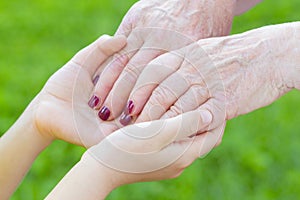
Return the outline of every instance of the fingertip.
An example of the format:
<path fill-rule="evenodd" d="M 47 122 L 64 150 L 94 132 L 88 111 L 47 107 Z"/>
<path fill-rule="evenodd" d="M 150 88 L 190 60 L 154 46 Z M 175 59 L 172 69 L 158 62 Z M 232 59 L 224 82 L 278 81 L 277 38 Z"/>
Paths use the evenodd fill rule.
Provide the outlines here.
<path fill-rule="evenodd" d="M 210 124 L 212 122 L 213 118 L 213 117 L 210 111 L 206 110 L 199 110 L 199 113 L 203 123 L 206 124 Z"/>
<path fill-rule="evenodd" d="M 112 44 L 110 45 L 115 45 L 116 47 L 116 48 L 120 49 L 126 45 L 127 43 L 127 38 L 125 36 L 121 35 L 116 35 L 118 36 L 111 37 L 111 39 L 110 39 Z"/>
<path fill-rule="evenodd" d="M 123 41 L 125 44 L 127 41 L 127 37 L 123 35 L 115 35 L 114 38 L 115 40 L 119 40 L 121 43 Z"/>
<path fill-rule="evenodd" d="M 104 42 L 112 38 L 113 37 L 107 34 L 104 34 L 102 35 L 98 38 L 99 43 L 100 42 Z"/>

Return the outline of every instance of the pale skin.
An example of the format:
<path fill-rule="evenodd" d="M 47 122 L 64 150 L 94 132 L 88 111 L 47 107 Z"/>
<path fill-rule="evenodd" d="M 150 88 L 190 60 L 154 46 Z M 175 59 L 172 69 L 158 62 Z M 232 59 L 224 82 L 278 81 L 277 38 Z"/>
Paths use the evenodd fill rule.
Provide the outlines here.
<path fill-rule="evenodd" d="M 126 45 L 126 38 L 122 36 L 111 38 L 108 36 L 102 36 L 95 42 L 81 51 L 63 67 L 50 78 L 42 90 L 34 99 L 15 123 L 1 138 L 0 143 L 0 189 L 0 194 L 1 198 L 6 199 L 12 194 L 29 169 L 32 163 L 42 150 L 43 151 L 54 139 L 62 139 L 68 142 L 88 147 L 98 143 L 104 138 L 103 131 L 107 133 L 111 133 L 113 129 L 118 129 L 114 123 L 109 123 L 98 130 L 99 121 L 94 119 L 95 113 L 89 109 L 86 103 L 94 86 L 92 82 L 93 75 L 102 62 Z M 81 83 L 80 87 L 76 88 L 76 91 L 86 91 L 80 94 L 73 93 L 73 88 L 77 82 Z M 85 131 L 78 132 L 77 126 L 86 126 Z M 84 109 L 73 109 L 75 105 L 79 105 Z M 74 112 L 76 112 L 77 120 L 74 122 Z"/>
<path fill-rule="evenodd" d="M 115 132 L 96 145 L 91 148 L 85 153 L 81 159 L 60 182 L 48 196 L 46 199 L 86 199 L 90 200 L 103 199 L 114 189 L 119 186 L 136 182 L 150 181 L 174 178 L 180 175 L 185 168 L 191 164 L 194 160 L 210 151 L 214 146 L 216 142 L 216 135 L 209 132 L 193 137 L 187 137 L 199 132 L 205 131 L 212 118 L 211 114 L 206 110 L 190 112 L 171 119 L 162 120 L 151 122 L 145 122 L 138 127 L 134 125 L 128 126 Z M 165 162 L 170 156 L 176 158 L 173 162 L 165 164 Z M 155 163 L 159 168 L 151 168 L 149 163 Z M 154 129 L 159 130 L 155 136 L 152 135 Z M 141 133 L 140 126 L 146 127 Z M 146 154 L 139 157 L 135 156 L 142 153 Z M 150 157 L 146 155 L 154 151 Z M 109 162 L 105 162 L 106 158 L 109 158 Z M 138 168 L 136 168 L 136 163 L 139 163 Z M 149 139 L 141 139 L 147 137 Z"/>
<path fill-rule="evenodd" d="M 123 49 L 121 53 L 126 57 L 124 64 L 125 69 L 113 65 L 107 70 L 105 70 L 100 78 L 95 90 L 95 95 L 100 99 L 99 103 L 94 108 L 101 111 L 104 107 L 109 108 L 110 112 L 108 119 L 100 118 L 104 120 L 111 120 L 119 116 L 127 104 L 123 100 L 128 98 L 138 76 L 145 66 L 153 59 L 162 54 L 185 46 L 200 39 L 210 37 L 217 36 L 228 35 L 230 31 L 235 8 L 235 1 L 229 0 L 213 0 L 205 1 L 193 0 L 189 1 L 175 0 L 166 0 L 168 1 L 154 0 L 151 1 L 143 0 L 136 3 L 129 11 L 124 18 L 116 34 L 126 35 L 128 38 L 128 46 Z M 120 93 L 114 93 L 109 91 L 124 91 Z"/>
<path fill-rule="evenodd" d="M 54 139 L 61 139 L 71 143 L 87 147 L 94 145 L 101 141 L 104 137 L 118 128 L 118 122 L 111 121 L 105 123 L 95 119 L 96 113 L 87 107 L 85 103 L 91 95 L 94 86 L 93 79 L 97 76 L 110 61 L 105 61 L 108 57 L 122 48 L 125 44 L 123 37 L 119 37 L 103 46 L 99 49 L 99 42 L 96 42 L 79 53 L 59 71 L 51 77 L 43 89 L 32 102 L 17 122 L 4 135 L 1 139 L 0 149 L 4 156 L 1 157 L 0 161 L 7 164 L 0 167 L 1 174 L 6 174 L 6 176 L 1 176 L 0 183 L 1 190 L 0 193 L 1 197 L 5 198 L 11 195 L 28 170 L 31 164 L 41 151 L 47 147 Z M 131 31 L 126 26 L 136 24 L 135 28 L 144 24 L 137 24 L 138 20 L 144 13 L 146 17 L 144 19 L 149 21 L 148 26 L 155 24 L 159 21 L 163 22 L 164 20 L 152 21 L 153 16 L 149 14 L 161 4 L 159 1 L 153 1 L 151 9 L 147 11 L 148 15 L 146 15 L 143 8 L 146 3 L 144 0 L 132 9 L 124 20 L 118 31 L 119 34 Z M 229 25 L 224 24 L 224 28 L 220 27 L 222 33 L 228 33 L 231 22 L 230 17 L 231 9 L 225 14 L 229 16 Z M 128 60 L 121 58 L 116 60 L 113 66 L 117 66 L 128 61 Z M 184 10 L 192 12 L 194 3 Z M 170 4 L 164 4 L 162 8 L 167 8 L 177 2 L 173 2 Z M 170 29 L 176 28 L 180 29 L 180 23 L 176 26 L 169 26 Z M 203 30 L 201 34 L 208 35 L 209 31 Z M 198 31 L 198 29 L 187 29 L 186 32 L 193 31 Z M 135 22 L 132 17 L 129 16 L 136 13 Z M 18 165 L 18 172 L 13 171 L 16 165 Z M 74 85 L 77 88 L 73 94 Z M 106 37 L 98 39 L 103 41 Z M 211 18 L 211 23 L 216 19 Z M 80 95 L 75 92 L 80 90 Z M 162 29 L 166 24 L 161 25 Z M 22 155 L 19 153 L 22 148 Z M 197 14 L 196 17 L 202 17 Z M 132 40 L 136 39 L 132 36 Z M 149 60 L 152 60 L 150 55 Z"/>
<path fill-rule="evenodd" d="M 163 55 L 155 59 L 146 67 L 137 80 L 135 85 L 129 97 L 134 103 L 134 107 L 131 113 L 133 119 L 137 116 L 136 123 L 150 119 L 163 119 L 176 116 L 179 114 L 196 109 L 209 109 L 214 115 L 214 121 L 210 130 L 214 132 L 223 132 L 226 121 L 238 116 L 252 111 L 270 104 L 280 97 L 293 89 L 300 89 L 300 71 L 299 48 L 300 44 L 299 40 L 300 26 L 299 22 L 269 26 L 231 36 L 200 40 L 195 43 L 178 50 Z"/>
<path fill-rule="evenodd" d="M 116 123 L 101 123 L 103 128 L 99 134 L 88 134 L 94 132 L 95 126 L 79 137 L 73 120 L 68 124 L 71 126 L 65 126 L 60 118 L 56 117 L 65 116 L 70 116 L 70 120 L 73 117 L 71 113 L 71 99 L 75 95 L 69 93 L 70 89 L 68 83 L 74 83 L 74 75 L 80 74 L 79 83 L 86 82 L 88 86 L 85 85 L 82 89 L 87 91 L 91 91 L 93 87 L 92 81 L 96 74 L 89 71 L 91 69 L 86 69 L 83 62 L 82 64 L 79 55 L 75 63 L 68 63 L 61 71 L 51 78 L 43 90 L 36 98 L 10 130 L 1 138 L 0 151 L 4 151 L 5 156 L 1 157 L 1 161 L 9 163 L 8 165 L 2 166 L 0 172 L 7 175 L 15 175 L 12 179 L 8 180 L 6 176 L 0 178 L 1 187 L 4 182 L 6 189 L 2 197 L 8 197 L 12 193 L 19 182 L 28 170 L 31 164 L 38 154 L 55 139 L 63 139 L 69 142 L 88 147 L 102 140 L 104 136 L 116 128 Z M 123 37 L 111 41 L 117 45 L 110 43 L 106 46 L 111 46 L 116 49 L 109 48 L 104 51 L 104 55 L 111 55 L 125 45 Z M 86 50 L 92 58 L 88 59 L 99 65 L 108 57 L 102 56 L 93 57 L 94 54 L 90 54 L 90 51 Z M 85 117 L 94 117 L 95 113 L 90 111 L 90 114 L 82 113 L 79 112 L 79 118 L 76 118 L 76 122 L 80 121 L 86 123 Z M 81 106 L 79 111 L 84 110 L 86 106 L 80 102 L 86 102 L 87 98 L 84 92 L 84 97 L 76 99 L 80 101 L 74 104 Z M 97 168 L 91 168 L 99 170 L 102 175 L 108 171 L 102 167 Z M 60 78 L 67 81 L 61 88 L 58 83 Z M 19 167 L 17 174 L 13 170 L 16 165 Z M 143 177 L 135 180 L 153 180 L 148 178 L 143 179 Z M 197 154 L 194 153 L 192 157 L 201 155 L 198 150 Z M 99 196 L 104 197 L 106 192 L 112 189 L 109 189 Z M 213 142 L 220 136 L 213 136 Z M 97 74 L 103 69 L 96 68 Z M 84 70 L 79 70 L 77 65 L 81 66 Z M 22 155 L 18 155 L 20 149 L 22 149 Z M 95 54 L 99 53 L 98 49 L 90 48 L 96 50 Z M 197 130 L 204 133 L 206 129 Z M 207 147 L 208 151 L 213 147 Z M 115 188 L 117 185 L 107 188 Z M 62 107 L 65 109 L 62 114 Z M 127 183 L 122 181 L 119 184 Z M 86 92 L 89 97 L 90 92 Z M 55 113 L 52 117 L 51 112 Z M 85 54 L 82 51 L 81 56 Z M 96 66 L 92 67 L 94 71 Z M 73 178 L 76 181 L 78 177 Z M 13 162 L 10 158 L 14 158 Z M 194 158 L 187 162 L 191 162 Z M 51 125 L 46 125 L 46 122 Z M 210 143 L 215 145 L 215 142 Z M 123 62 L 125 64 L 128 60 Z M 67 76 L 71 77 L 70 80 Z M 28 157 L 23 155 L 29 155 Z M 101 172 L 103 169 L 104 173 Z M 37 120 L 37 115 L 39 119 Z M 85 173 L 84 171 L 81 175 Z"/>
<path fill-rule="evenodd" d="M 110 113 L 109 117 L 102 117 L 101 120 L 111 120 L 117 118 L 122 119 L 123 115 L 120 115 L 128 103 L 123 100 L 128 98 L 136 82 L 137 78 L 143 70 L 146 65 L 153 59 L 164 53 L 183 47 L 200 39 L 219 36 L 224 36 L 230 33 L 233 17 L 248 10 L 256 4 L 260 2 L 259 0 L 199 0 L 191 0 L 187 1 L 177 0 L 166 0 L 168 1 L 155 0 L 149 1 L 145 0 L 141 0 L 134 5 L 125 16 L 116 34 L 122 34 L 128 36 L 128 46 L 121 52 L 125 57 L 123 64 L 125 68 L 112 65 L 109 69 L 104 71 L 95 89 L 94 93 L 101 101 L 93 108 L 101 112 L 105 109 L 109 109 Z"/>
<path fill-rule="evenodd" d="M 46 199 L 104 199 L 109 192 L 120 185 L 141 181 L 160 180 L 177 176 L 198 157 L 207 153 L 214 147 L 217 136 L 207 131 L 213 117 L 208 110 L 200 110 L 184 114 L 175 118 L 140 124 L 146 128 L 141 129 L 140 126 L 129 126 L 113 133 L 112 129 L 118 129 L 116 123 L 110 122 L 104 123 L 99 121 L 95 112 L 86 105 L 86 101 L 90 95 L 94 86 L 92 77 L 95 72 L 107 58 L 118 51 L 126 45 L 126 38 L 119 36 L 112 38 L 108 36 L 103 36 L 81 51 L 49 79 L 43 89 L 30 104 L 19 119 L 3 136 L 0 141 L 0 193 L 1 199 L 8 199 L 12 194 L 38 155 L 55 139 L 63 139 L 69 142 L 81 145 L 99 143 L 88 150 L 83 157 L 49 195 Z M 125 171 L 121 168 L 112 168 L 101 161 L 103 156 L 116 159 L 112 166 L 130 166 L 131 162 L 120 162 L 120 151 L 114 151 L 114 144 L 122 150 L 134 154 L 142 152 L 156 152 L 152 158 L 140 157 L 136 162 L 142 162 L 157 163 L 160 168 L 151 168 L 141 165 L 141 170 Z M 173 154 L 175 159 L 168 163 L 163 162 Z M 103 131 L 106 131 L 106 135 L 112 134 L 104 139 Z M 158 130 L 154 136 L 152 130 Z M 82 187 L 78 182 L 84 183 Z M 145 172 L 146 167 L 150 168 Z M 204 133 L 199 135 L 196 133 Z"/>
<path fill-rule="evenodd" d="M 144 102 L 146 103 L 137 105 L 133 113 L 142 111 L 137 121 L 142 121 L 151 115 L 151 107 L 161 102 L 162 110 L 170 110 L 165 113 L 160 112 L 155 115 L 157 117 L 170 117 L 175 116 L 181 112 L 185 112 L 193 109 L 193 106 L 197 107 L 203 104 L 212 104 L 209 102 L 225 97 L 225 104 L 218 103 L 218 107 L 225 106 L 225 119 L 228 120 L 238 116 L 268 105 L 292 89 L 299 89 L 299 60 L 298 55 L 299 37 L 298 35 L 300 23 L 298 22 L 269 26 L 231 36 L 201 40 L 180 50 L 166 54 L 152 61 L 145 69 L 142 73 L 130 97 L 136 102 Z M 172 71 L 166 73 L 162 72 L 160 76 L 155 75 L 155 71 L 161 62 L 166 69 L 172 67 Z M 180 79 L 188 81 L 186 85 L 180 84 Z M 191 99 L 199 104 L 190 105 Z M 153 84 L 148 84 L 146 80 L 153 80 Z M 176 90 L 176 87 L 182 87 Z"/>

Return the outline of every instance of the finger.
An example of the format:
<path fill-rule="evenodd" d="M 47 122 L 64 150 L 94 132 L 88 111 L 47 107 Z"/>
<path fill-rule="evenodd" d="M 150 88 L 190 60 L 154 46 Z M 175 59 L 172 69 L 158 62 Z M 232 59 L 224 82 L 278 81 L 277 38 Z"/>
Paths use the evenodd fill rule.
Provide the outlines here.
<path fill-rule="evenodd" d="M 126 104 L 130 92 L 134 86 L 138 77 L 148 62 L 156 57 L 162 53 L 162 52 L 158 50 L 144 49 L 140 49 L 130 60 L 125 67 L 116 81 L 113 85 L 111 91 L 110 89 L 108 96 L 106 97 L 101 109 L 100 108 L 99 116 L 102 120 L 106 121 L 107 120 L 111 120 L 119 116 Z M 102 95 L 102 99 L 108 92 L 104 91 L 103 93 L 99 92 L 102 90 L 97 89 L 98 94 Z M 100 83 L 103 84 L 105 83 Z"/>
<path fill-rule="evenodd" d="M 105 35 L 103 36 L 102 36 L 93 43 L 82 50 L 76 54 L 72 60 L 74 63 L 86 69 L 92 77 L 96 71 L 99 66 L 109 57 L 123 48 L 126 44 L 126 38 L 123 36 L 118 36 L 112 37 Z"/>
<path fill-rule="evenodd" d="M 176 101 L 174 105 L 172 105 L 168 111 L 162 115 L 161 119 L 165 119 L 174 117 L 183 113 L 191 111 L 196 109 L 208 100 L 209 100 L 210 96 L 209 92 L 206 86 L 202 85 L 193 85 L 189 90 Z"/>
<path fill-rule="evenodd" d="M 122 55 L 115 55 L 111 62 L 106 67 L 101 73 L 102 74 L 95 77 L 93 82 L 95 85 L 93 95 L 88 103 L 91 108 L 95 109 L 99 109 L 105 98 L 112 88 L 114 83 L 119 76 L 127 62 L 129 58 L 125 55 L 120 54 Z M 99 77 L 98 79 L 97 81 L 97 77 Z"/>
<path fill-rule="evenodd" d="M 120 121 L 122 125 L 128 125 L 130 122 L 132 117 L 137 116 L 142 110 L 149 97 L 155 89 L 162 81 L 175 72 L 179 68 L 183 61 L 183 58 L 178 55 L 174 53 L 167 53 L 169 54 L 164 54 L 155 59 L 149 64 L 147 65 L 139 76 L 137 81 L 135 85 L 130 94 L 129 99 L 125 107 L 121 116 Z M 185 90 L 186 85 L 186 81 L 182 78 L 180 79 L 183 84 L 179 87 L 177 92 L 171 94 L 176 96 L 177 93 L 181 93 L 181 90 Z M 171 82 L 179 82 L 173 79 L 170 79 L 170 83 Z M 180 76 L 177 73 L 176 76 Z M 165 85 L 172 84 L 168 83 Z"/>
<path fill-rule="evenodd" d="M 170 178 L 176 177 L 180 175 L 184 169 L 191 165 L 195 160 L 208 154 L 216 145 L 215 145 L 219 139 L 223 134 L 223 129 L 215 129 L 215 130 L 203 133 L 203 134 L 196 136 L 192 138 L 187 138 L 183 140 L 173 142 L 156 154 L 157 159 L 156 163 L 160 163 L 161 167 L 168 167 L 167 173 L 170 172 Z"/>
<path fill-rule="evenodd" d="M 222 139 L 223 136 L 226 123 L 227 122 L 223 122 L 220 126 L 204 134 L 197 136 L 201 142 L 198 143 L 200 143 L 198 146 L 198 157 L 204 158 L 204 157 L 210 153 L 213 148 L 217 146 L 218 142 Z"/>
<path fill-rule="evenodd" d="M 137 125 L 128 126 L 115 132 L 100 143 L 89 149 L 89 152 L 93 154 L 98 161 L 114 169 L 121 171 L 139 173 L 151 172 L 168 166 L 176 161 L 185 151 L 181 146 L 174 148 L 173 143 L 172 142 L 176 139 L 181 139 L 201 129 L 205 130 L 212 118 L 212 114 L 207 111 L 194 111 L 175 118 L 165 120 L 161 120 L 153 122 L 147 122 Z M 160 133 L 153 136 L 151 135 L 154 133 Z M 177 134 L 179 129 L 181 135 Z M 142 165 L 136 165 L 136 163 L 140 163 Z M 104 153 L 103 149 L 107 149 Z M 119 155 L 116 157 L 111 155 Z"/>
<path fill-rule="evenodd" d="M 180 75 L 180 71 L 179 73 L 178 71 L 174 73 L 160 84 L 152 93 L 150 98 L 144 107 L 142 112 L 138 118 L 139 121 L 149 121 L 159 119 L 178 99 L 181 96 L 189 89 L 190 85 L 190 83 L 184 78 Z"/>
<path fill-rule="evenodd" d="M 137 122 L 153 120 L 161 118 L 170 108 L 177 109 L 177 112 L 183 113 L 180 111 L 187 108 L 183 108 L 177 104 L 175 108 L 173 105 L 177 102 L 180 97 L 186 94 L 190 96 L 189 88 L 195 86 L 199 85 L 205 88 L 205 84 L 202 79 L 198 77 L 196 73 L 192 73 L 187 65 L 187 67 L 184 66 L 188 63 L 183 62 L 180 69 L 168 77 L 158 85 L 152 93 L 148 100 L 144 106 L 142 111 L 138 117 Z M 200 80 L 194 81 L 194 80 L 196 76 Z M 195 104 L 193 102 L 192 106 Z M 181 103 L 181 101 L 178 102 Z M 197 102 L 199 101 L 194 101 Z"/>
<path fill-rule="evenodd" d="M 115 55 L 113 59 L 110 57 L 104 62 L 100 66 L 95 74 L 94 81 L 95 88 L 93 94 L 89 103 L 90 107 L 94 109 L 99 109 L 102 105 L 108 94 L 112 89 L 115 82 L 130 59 L 138 52 L 141 47 L 143 43 L 143 39 L 136 33 L 132 33 L 127 40 L 128 42 L 127 46 L 118 53 L 118 55 Z"/>
<path fill-rule="evenodd" d="M 178 161 L 184 164 L 180 167 L 183 169 L 190 165 L 197 158 L 206 156 L 213 149 L 220 140 L 224 134 L 225 122 L 223 124 L 216 128 L 212 130 L 193 137 L 184 139 L 184 140 L 177 141 L 173 142 L 175 143 L 169 144 L 175 146 L 175 148 L 167 150 L 167 153 L 170 156 L 177 151 L 181 151 L 183 153 L 181 159 Z M 165 148 L 166 150 L 169 146 Z"/>
<path fill-rule="evenodd" d="M 129 126 L 119 130 L 124 134 L 119 133 L 108 137 L 118 137 L 118 140 L 122 141 L 126 141 L 126 151 L 129 151 L 135 153 L 134 151 L 139 151 L 140 153 L 144 153 L 161 150 L 163 148 L 174 141 L 182 139 L 192 135 L 198 132 L 204 132 L 212 120 L 212 115 L 209 111 L 205 110 L 197 110 L 180 115 L 174 118 L 163 120 L 159 120 L 152 122 L 146 122 Z M 138 147 L 131 145 L 133 144 L 139 144 Z M 119 139 L 122 134 L 124 138 Z M 124 142 L 121 142 L 123 146 L 124 148 Z"/>
<path fill-rule="evenodd" d="M 129 37 L 127 39 L 127 43 L 126 47 L 119 52 L 119 55 L 126 57 L 126 55 L 129 61 L 139 50 L 142 46 L 144 42 L 144 40 L 142 36 L 136 32 L 130 32 L 130 35 L 126 34 L 121 34 L 121 35 L 125 35 Z M 108 66 L 107 65 L 111 63 L 113 59 L 107 59 L 104 63 L 103 62 L 97 71 L 95 76 L 101 74 L 104 68 Z M 105 84 L 107 85 L 111 85 L 111 89 L 114 82 L 114 80 L 109 80 L 109 82 Z M 126 66 L 127 62 L 124 64 L 123 68 Z M 103 76 L 108 76 L 105 74 L 103 74 Z M 120 35 L 120 34 L 116 34 L 119 35 Z M 102 81 L 103 83 L 103 80 Z"/>

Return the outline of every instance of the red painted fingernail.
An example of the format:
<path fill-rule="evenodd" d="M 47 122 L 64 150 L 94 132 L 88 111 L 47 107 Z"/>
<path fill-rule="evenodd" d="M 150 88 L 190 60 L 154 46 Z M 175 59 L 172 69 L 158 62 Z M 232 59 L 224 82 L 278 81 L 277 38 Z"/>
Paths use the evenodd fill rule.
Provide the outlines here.
<path fill-rule="evenodd" d="M 99 79 L 99 75 L 97 75 L 93 80 L 93 84 L 96 85 Z"/>
<path fill-rule="evenodd" d="M 93 95 L 91 99 L 89 100 L 88 104 L 91 108 L 95 109 L 94 108 L 99 104 L 100 100 L 97 96 Z"/>
<path fill-rule="evenodd" d="M 124 110 L 124 114 L 127 115 L 131 114 L 133 110 L 134 106 L 134 104 L 132 100 L 129 100 L 127 104 L 125 109 Z"/>
<path fill-rule="evenodd" d="M 123 114 L 120 119 L 119 122 L 124 126 L 125 126 L 131 123 L 132 117 L 129 115 Z"/>
<path fill-rule="evenodd" d="M 103 120 L 104 121 L 105 121 L 109 118 L 110 114 L 110 110 L 105 106 L 103 107 L 102 108 L 99 112 L 98 114 L 99 118 Z"/>

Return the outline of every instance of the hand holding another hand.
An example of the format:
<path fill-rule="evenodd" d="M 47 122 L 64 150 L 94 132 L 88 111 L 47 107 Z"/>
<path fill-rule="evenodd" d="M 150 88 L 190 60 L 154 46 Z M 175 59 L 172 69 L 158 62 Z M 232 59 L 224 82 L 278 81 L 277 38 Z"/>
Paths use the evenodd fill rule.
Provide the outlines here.
<path fill-rule="evenodd" d="M 294 33 L 299 23 L 292 23 L 265 27 L 244 33 L 227 37 L 204 39 L 180 49 L 161 55 L 149 63 L 140 74 L 128 98 L 128 103 L 121 116 L 125 126 L 133 121 L 140 122 L 177 116 L 182 113 L 197 109 L 209 109 L 214 115 L 214 120 L 210 130 L 216 132 L 223 133 L 226 121 L 238 116 L 268 105 L 293 88 L 299 88 L 299 78 L 296 77 L 299 72 L 299 63 L 297 59 L 297 38 Z M 124 91 L 114 90 L 113 94 L 123 93 Z"/>
<path fill-rule="evenodd" d="M 122 61 L 114 64 L 102 72 L 98 83 L 93 93 L 99 98 L 99 103 L 94 108 L 99 111 L 99 116 L 103 121 L 117 119 L 128 103 L 123 99 L 127 99 L 137 80 L 144 68 L 150 61 L 164 53 L 179 49 L 200 39 L 209 37 L 226 35 L 230 32 L 235 4 L 233 0 L 224 0 L 202 1 L 194 0 L 190 1 L 172 0 L 165 1 L 157 0 L 149 1 L 143 0 L 136 3 L 129 11 L 124 18 L 117 32 L 128 37 L 128 44 L 121 52 Z M 121 117 L 120 123 L 123 123 L 128 120 Z M 109 61 L 103 64 L 107 65 Z"/>
<path fill-rule="evenodd" d="M 150 122 L 146 122 L 125 127 L 116 131 L 107 137 L 100 143 L 90 148 L 82 157 L 81 161 L 69 172 L 49 195 L 46 199 L 104 199 L 109 192 L 115 188 L 121 185 L 137 182 L 150 181 L 174 178 L 180 175 L 184 169 L 190 165 L 195 159 L 206 154 L 214 145 L 219 136 L 206 131 L 212 119 L 211 113 L 205 110 L 199 110 L 186 113 L 170 119 L 160 120 Z M 196 135 L 199 131 L 203 134 Z"/>
<path fill-rule="evenodd" d="M 94 81 L 95 73 L 104 69 L 98 67 L 107 59 L 115 53 L 122 49 L 126 44 L 126 38 L 123 36 L 117 36 L 113 38 L 108 36 L 102 36 L 93 43 L 76 54 L 69 62 L 53 75 L 49 79 L 42 90 L 33 101 L 28 108 L 34 110 L 34 123 L 42 136 L 51 140 L 56 139 L 61 139 L 74 144 L 89 147 L 99 142 L 108 134 L 117 129 L 117 125 L 113 122 L 105 123 L 100 126 L 100 122 L 96 116 L 96 113 L 91 110 L 86 103 L 94 87 Z"/>

